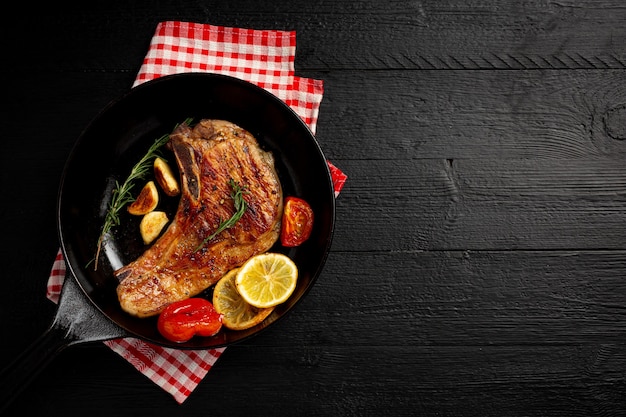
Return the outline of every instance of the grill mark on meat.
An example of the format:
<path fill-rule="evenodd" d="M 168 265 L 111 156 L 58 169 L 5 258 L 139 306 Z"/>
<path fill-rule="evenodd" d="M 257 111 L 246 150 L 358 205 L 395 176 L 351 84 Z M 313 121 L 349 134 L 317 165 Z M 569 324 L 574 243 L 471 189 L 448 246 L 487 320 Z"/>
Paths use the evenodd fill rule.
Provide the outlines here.
<path fill-rule="evenodd" d="M 228 271 L 241 265 L 251 256 L 269 250 L 279 237 L 283 197 L 272 154 L 261 149 L 256 140 L 249 132 L 229 122 L 217 120 L 202 120 L 192 129 L 183 124 L 170 136 L 168 145 L 175 155 L 181 178 L 181 198 L 176 215 L 162 236 L 136 260 L 116 271 L 115 275 L 120 281 L 117 291 L 120 304 L 126 312 L 139 317 L 155 316 L 167 305 L 175 301 L 194 296 L 211 286 Z M 231 178 L 243 187 L 247 209 L 235 226 L 222 232 L 196 252 L 203 239 L 215 232 L 221 222 L 231 217 L 234 211 L 229 182 Z"/>

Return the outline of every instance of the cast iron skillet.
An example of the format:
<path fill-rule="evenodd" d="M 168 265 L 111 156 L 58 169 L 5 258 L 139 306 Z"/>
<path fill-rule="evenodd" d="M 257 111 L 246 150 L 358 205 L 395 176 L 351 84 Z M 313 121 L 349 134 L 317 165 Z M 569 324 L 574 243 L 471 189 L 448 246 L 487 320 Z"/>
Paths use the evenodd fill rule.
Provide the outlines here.
<path fill-rule="evenodd" d="M 162 77 L 134 88 L 102 110 L 81 134 L 66 163 L 58 195 L 58 232 L 67 267 L 67 274 L 56 315 L 46 332 L 4 371 L 0 379 L 0 404 L 5 404 L 61 350 L 75 344 L 130 336 L 163 346 L 181 349 L 202 349 L 224 347 L 250 338 L 274 324 L 294 307 L 308 292 L 321 272 L 331 245 L 335 216 L 334 193 L 327 162 L 315 138 L 301 118 L 278 98 L 253 84 L 232 77 L 202 73 L 187 73 Z M 146 152 L 155 139 L 170 132 L 187 118 L 197 121 L 203 118 L 225 119 L 239 125 L 253 134 L 264 149 L 272 151 L 285 196 L 294 195 L 304 198 L 311 204 L 315 214 L 314 230 L 309 240 L 298 248 L 284 248 L 278 243 L 270 250 L 287 254 L 295 261 L 299 269 L 298 286 L 287 302 L 279 306 L 263 323 L 244 331 L 223 330 L 215 337 L 196 337 L 188 342 L 180 344 L 167 341 L 157 331 L 156 318 L 140 319 L 132 317 L 121 310 L 115 291 L 117 281 L 113 276 L 113 271 L 134 259 L 145 250 L 138 231 L 138 219 L 122 211 L 121 226 L 116 227 L 101 252 L 96 270 L 93 261 L 104 217 L 116 182 L 123 182 L 133 166 Z M 165 198 L 161 206 L 173 217 L 177 206 L 177 200 Z M 165 158 L 175 164 L 173 156 L 164 150 Z M 210 299 L 211 293 L 209 289 L 200 295 Z"/>

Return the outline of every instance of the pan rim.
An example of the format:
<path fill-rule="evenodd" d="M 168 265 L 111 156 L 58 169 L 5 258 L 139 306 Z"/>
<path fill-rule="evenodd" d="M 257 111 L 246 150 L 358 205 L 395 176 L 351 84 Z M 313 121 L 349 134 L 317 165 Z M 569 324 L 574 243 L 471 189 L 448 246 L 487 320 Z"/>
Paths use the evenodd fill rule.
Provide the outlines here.
<path fill-rule="evenodd" d="M 97 113 L 85 127 L 72 147 L 64 167 L 59 186 L 57 201 L 57 230 L 62 251 L 68 272 L 68 277 L 75 280 L 90 302 L 94 306 L 108 319 L 128 332 L 130 336 L 163 346 L 182 349 L 213 348 L 224 347 L 250 339 L 271 327 L 294 309 L 309 292 L 321 273 L 329 255 L 334 233 L 336 212 L 334 193 L 331 173 L 325 156 L 318 141 L 308 126 L 297 113 L 282 100 L 268 91 L 252 83 L 238 78 L 220 74 L 190 72 L 168 75 L 148 81 L 131 89 L 113 100 Z M 255 331 L 237 338 L 220 342 L 195 341 L 187 344 L 171 343 L 165 340 L 159 340 L 140 334 L 116 320 L 93 297 L 94 288 L 90 288 L 91 283 L 85 279 L 81 268 L 74 260 L 78 257 L 74 252 L 74 246 L 69 241 L 63 221 L 64 217 L 63 206 L 70 167 L 79 152 L 79 148 L 90 131 L 113 109 L 121 103 L 139 95 L 146 90 L 158 89 L 160 85 L 174 82 L 181 79 L 192 80 L 209 80 L 237 85 L 242 88 L 252 90 L 264 99 L 281 109 L 292 122 L 298 124 L 300 128 L 307 132 L 307 139 L 317 152 L 317 158 L 326 162 L 322 170 L 324 171 L 325 191 L 331 194 L 331 198 L 326 197 L 329 213 L 325 213 L 330 218 L 330 224 L 325 233 L 325 243 L 315 269 L 311 271 L 311 279 L 303 289 L 295 302 L 285 311 L 267 325 L 261 325 Z"/>

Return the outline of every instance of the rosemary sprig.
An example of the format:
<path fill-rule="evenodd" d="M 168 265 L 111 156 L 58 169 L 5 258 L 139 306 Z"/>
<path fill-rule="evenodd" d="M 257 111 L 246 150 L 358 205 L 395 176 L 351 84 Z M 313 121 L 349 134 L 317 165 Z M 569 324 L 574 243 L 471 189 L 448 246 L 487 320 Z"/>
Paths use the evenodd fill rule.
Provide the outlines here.
<path fill-rule="evenodd" d="M 112 194 L 112 198 L 108 208 L 100 235 L 98 239 L 94 265 L 94 270 L 97 270 L 99 255 L 105 238 L 107 234 L 114 226 L 118 226 L 120 222 L 119 214 L 122 208 L 127 204 L 133 201 L 132 190 L 134 186 L 134 181 L 144 179 L 151 170 L 152 163 L 155 158 L 160 155 L 159 150 L 169 140 L 170 134 L 165 134 L 155 140 L 146 153 L 133 167 L 128 177 L 121 186 L 116 180 L 116 186 Z M 183 122 L 189 125 L 193 119 L 189 118 Z"/>
<path fill-rule="evenodd" d="M 235 225 L 238 220 L 243 216 L 247 208 L 247 204 L 242 195 L 246 192 L 245 187 L 243 188 L 231 178 L 229 181 L 232 191 L 231 192 L 231 197 L 233 201 L 235 212 L 228 220 L 221 221 L 216 231 L 204 239 L 196 249 L 195 252 L 199 251 L 204 245 L 220 233 L 225 230 Z"/>

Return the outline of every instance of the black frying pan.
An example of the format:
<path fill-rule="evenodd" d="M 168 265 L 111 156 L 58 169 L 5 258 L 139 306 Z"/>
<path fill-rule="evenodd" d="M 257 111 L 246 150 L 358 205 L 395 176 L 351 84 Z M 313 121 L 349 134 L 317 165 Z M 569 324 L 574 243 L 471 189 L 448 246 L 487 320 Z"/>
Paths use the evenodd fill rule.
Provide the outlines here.
<path fill-rule="evenodd" d="M 163 77 L 140 85 L 107 106 L 85 129 L 72 150 L 65 167 L 58 195 L 58 226 L 59 236 L 68 271 L 56 315 L 49 328 L 31 347 L 3 372 L 0 381 L 0 404 L 6 404 L 48 362 L 65 347 L 75 344 L 130 336 L 163 346 L 184 349 L 201 349 L 223 347 L 248 339 L 274 324 L 294 307 L 310 289 L 321 272 L 331 245 L 335 215 L 333 186 L 327 162 L 315 138 L 301 118 L 279 99 L 253 84 L 231 77 L 202 73 L 188 73 Z M 122 212 L 122 225 L 115 228 L 100 254 L 98 269 L 94 268 L 93 261 L 103 221 L 115 182 L 123 182 L 133 166 L 146 152 L 155 139 L 167 133 L 187 118 L 199 119 L 208 118 L 228 120 L 248 130 L 256 137 L 263 148 L 273 152 L 284 195 L 295 195 L 305 199 L 311 204 L 315 214 L 314 230 L 309 240 L 298 248 L 285 248 L 278 243 L 270 250 L 287 254 L 298 265 L 299 277 L 296 290 L 287 302 L 277 307 L 265 321 L 251 329 L 240 331 L 221 330 L 215 337 L 196 337 L 183 344 L 170 342 L 157 332 L 156 318 L 142 319 L 132 317 L 121 310 L 115 290 L 117 282 L 113 275 L 114 270 L 138 257 L 146 249 L 139 234 L 138 219 Z M 165 199 L 162 206 L 173 218 L 177 205 L 177 199 Z M 164 156 L 174 164 L 174 158 L 164 150 Z M 202 296 L 212 299 L 208 289 Z"/>

